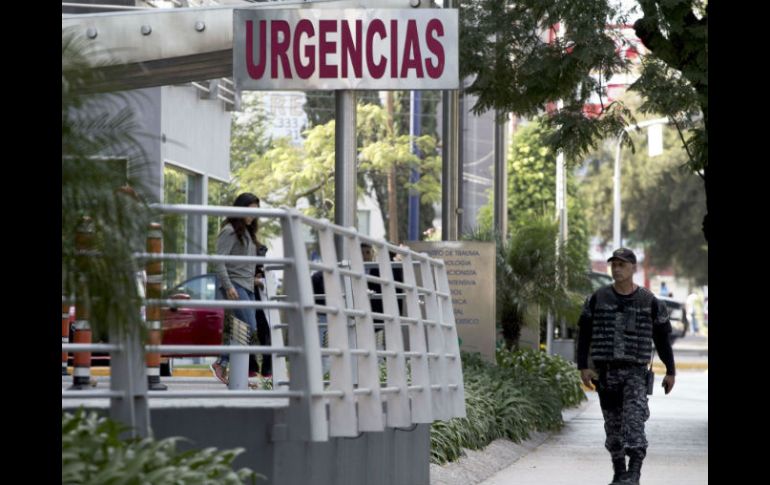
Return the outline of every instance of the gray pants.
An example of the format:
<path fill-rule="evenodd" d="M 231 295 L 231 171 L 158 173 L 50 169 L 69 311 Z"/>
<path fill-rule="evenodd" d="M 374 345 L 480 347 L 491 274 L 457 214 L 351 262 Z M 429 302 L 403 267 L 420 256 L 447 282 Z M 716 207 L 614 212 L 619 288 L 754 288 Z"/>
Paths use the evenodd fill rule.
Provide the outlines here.
<path fill-rule="evenodd" d="M 646 367 L 642 366 L 601 370 L 597 388 L 605 424 L 606 439 L 605 446 L 613 458 L 621 458 L 634 453 L 644 458 L 648 444 L 645 434 L 645 423 L 649 416 L 646 380 Z"/>

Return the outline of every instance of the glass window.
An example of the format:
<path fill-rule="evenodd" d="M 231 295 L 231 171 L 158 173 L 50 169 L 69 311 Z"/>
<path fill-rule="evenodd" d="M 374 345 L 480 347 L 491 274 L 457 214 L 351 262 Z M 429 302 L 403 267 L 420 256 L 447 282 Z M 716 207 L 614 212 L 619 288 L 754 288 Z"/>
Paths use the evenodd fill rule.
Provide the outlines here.
<path fill-rule="evenodd" d="M 215 283 L 215 277 L 212 275 L 202 275 L 204 276 L 197 277 L 183 283 L 174 288 L 171 293 L 174 294 L 181 293 L 189 295 L 191 299 L 202 300 L 212 300 L 216 299 L 215 294 L 216 290 Z"/>
<path fill-rule="evenodd" d="M 163 215 L 163 249 L 165 253 L 186 253 L 187 220 L 185 215 Z M 164 165 L 164 204 L 188 204 L 188 173 L 169 165 Z M 182 261 L 164 261 L 164 283 L 167 288 L 174 286 L 186 277 L 186 263 Z"/>
<path fill-rule="evenodd" d="M 210 178 L 208 185 L 208 197 L 207 204 L 215 206 L 229 206 L 233 201 L 228 200 L 230 196 L 228 192 L 228 184 Z M 213 255 L 216 251 L 216 240 L 220 230 L 224 218 L 210 215 L 208 218 L 207 234 L 208 238 L 208 253 Z"/>

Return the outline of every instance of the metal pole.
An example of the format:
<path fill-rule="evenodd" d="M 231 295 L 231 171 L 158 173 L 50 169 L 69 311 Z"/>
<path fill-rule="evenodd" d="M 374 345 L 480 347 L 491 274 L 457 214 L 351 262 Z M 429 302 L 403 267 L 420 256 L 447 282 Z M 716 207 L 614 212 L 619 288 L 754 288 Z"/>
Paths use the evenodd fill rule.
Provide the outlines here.
<path fill-rule="evenodd" d="M 355 92 L 351 90 L 336 90 L 335 95 L 335 118 L 336 122 L 335 137 L 335 223 L 344 227 L 356 227 L 356 211 L 357 207 L 356 186 L 356 105 Z M 335 236 L 335 244 L 340 258 L 348 259 L 340 236 Z"/>
<path fill-rule="evenodd" d="M 460 130 L 459 90 L 444 90 L 442 94 L 442 222 L 442 240 L 458 240 L 460 193 L 460 165 L 459 148 Z M 457 0 L 445 0 L 445 8 L 457 8 Z"/>
<path fill-rule="evenodd" d="M 418 192 L 414 189 L 409 189 L 408 219 L 408 239 L 412 241 L 416 241 L 420 239 L 420 197 Z M 414 140 L 421 134 L 420 119 L 420 91 L 410 91 L 410 137 L 412 140 L 412 152 L 419 157 L 420 153 Z M 410 182 L 413 184 L 418 182 L 420 177 L 418 170 L 413 168 L 410 175 Z"/>
<path fill-rule="evenodd" d="M 458 240 L 459 215 L 458 211 L 459 205 L 459 191 L 460 185 L 459 168 L 459 90 L 449 90 L 442 93 L 442 199 L 442 240 Z"/>
<path fill-rule="evenodd" d="M 558 222 L 558 235 L 556 247 L 557 270 L 556 274 L 557 282 L 562 285 L 566 284 L 565 275 L 561 271 L 561 259 L 564 253 L 567 239 L 567 177 L 563 151 L 559 151 L 557 155 L 557 175 L 556 214 Z M 561 339 L 566 338 L 566 323 L 562 315 L 559 324 L 560 333 L 559 336 Z"/>
<path fill-rule="evenodd" d="M 564 191 L 563 193 L 564 177 L 564 160 L 563 151 L 557 152 L 556 167 L 556 191 L 555 210 L 558 223 L 558 234 L 555 243 L 556 272 L 555 277 L 557 286 L 561 281 L 559 266 L 564 226 L 562 222 L 564 214 L 562 210 Z M 547 355 L 552 355 L 553 351 L 554 317 L 552 308 L 549 308 L 547 315 L 546 348 Z M 553 42 L 559 39 L 563 36 L 563 25 L 561 22 L 555 25 L 552 37 L 549 29 L 549 43 Z M 563 102 L 560 98 L 556 103 L 557 112 L 561 110 L 563 106 Z"/>
<path fill-rule="evenodd" d="M 505 238 L 507 234 L 507 169 L 505 153 L 505 129 L 507 120 L 500 121 L 496 120 L 494 138 L 495 173 L 494 208 L 494 224 L 495 230 L 501 237 Z"/>

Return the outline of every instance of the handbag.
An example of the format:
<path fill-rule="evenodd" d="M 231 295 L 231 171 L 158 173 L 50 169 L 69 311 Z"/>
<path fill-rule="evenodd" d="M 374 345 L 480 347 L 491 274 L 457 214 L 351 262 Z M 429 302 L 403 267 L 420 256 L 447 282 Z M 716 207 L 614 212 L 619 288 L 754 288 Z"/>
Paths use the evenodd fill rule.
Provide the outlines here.
<path fill-rule="evenodd" d="M 248 324 L 238 318 L 230 311 L 225 311 L 223 331 L 223 345 L 250 345 L 253 336 Z"/>

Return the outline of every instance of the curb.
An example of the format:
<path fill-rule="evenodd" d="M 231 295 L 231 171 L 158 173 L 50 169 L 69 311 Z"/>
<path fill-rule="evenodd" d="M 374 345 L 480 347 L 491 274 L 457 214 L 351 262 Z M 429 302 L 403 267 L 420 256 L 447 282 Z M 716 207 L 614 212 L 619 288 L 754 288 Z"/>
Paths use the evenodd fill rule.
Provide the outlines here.
<path fill-rule="evenodd" d="M 173 373 L 173 377 L 214 377 L 209 369 L 196 369 L 174 368 Z M 106 376 L 110 376 L 110 367 L 94 366 L 91 369 L 91 375 L 103 377 Z M 71 366 L 68 369 L 69 376 L 61 376 L 64 377 L 71 377 L 73 370 Z"/>
<path fill-rule="evenodd" d="M 174 377 L 212 377 L 210 369 L 188 368 L 184 368 L 174 367 L 173 374 Z M 708 371 L 708 363 L 694 362 L 678 362 L 676 366 L 677 371 Z M 95 366 L 91 368 L 91 375 L 96 376 L 110 376 L 110 367 Z M 658 375 L 664 375 L 666 370 L 664 365 L 657 363 L 653 363 L 653 371 Z M 71 377 L 73 369 L 70 365 L 68 371 Z M 585 391 L 589 391 L 590 389 L 583 387 Z"/>
<path fill-rule="evenodd" d="M 675 365 L 677 372 L 682 371 L 704 371 L 708 370 L 708 362 L 675 362 Z M 653 363 L 653 371 L 657 374 L 664 375 L 666 370 L 665 366 L 661 363 Z"/>
<path fill-rule="evenodd" d="M 481 485 L 497 473 L 513 464 L 535 450 L 553 436 L 561 432 L 557 431 L 541 432 L 532 431 L 527 439 L 517 443 L 504 438 L 496 439 L 480 450 L 472 450 L 463 448 L 464 455 L 454 462 L 449 462 L 442 465 L 430 463 L 430 485 Z M 566 408 L 562 410 L 563 421 L 566 424 L 584 412 L 592 402 L 589 398 L 572 408 Z"/>

